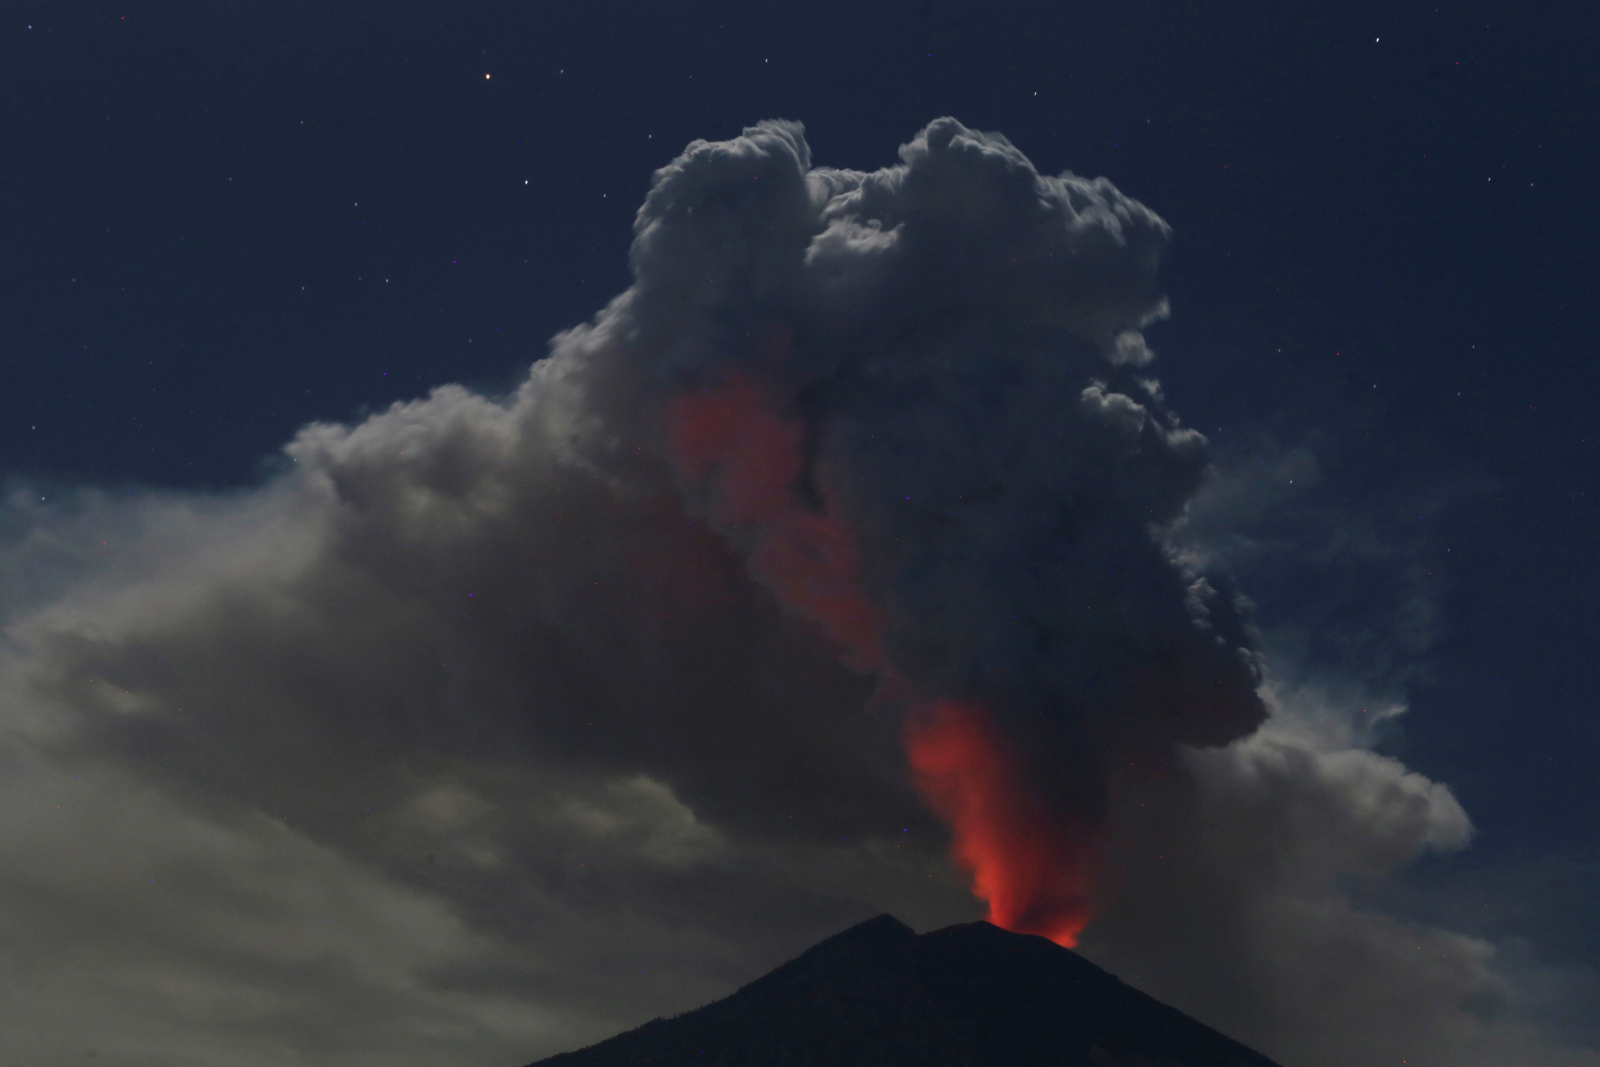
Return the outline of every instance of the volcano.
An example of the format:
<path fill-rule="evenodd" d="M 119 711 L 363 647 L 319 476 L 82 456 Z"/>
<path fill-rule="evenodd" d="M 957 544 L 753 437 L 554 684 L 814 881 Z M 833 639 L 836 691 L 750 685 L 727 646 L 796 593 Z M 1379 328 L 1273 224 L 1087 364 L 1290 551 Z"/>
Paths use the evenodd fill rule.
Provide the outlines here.
<path fill-rule="evenodd" d="M 953 926 L 919 936 L 892 916 L 882 915 L 837 934 L 722 1000 L 671 1019 L 659 1019 L 589 1047 L 543 1059 L 531 1067 L 1077 1067 L 1275 1067 L 1275 1062 L 1135 989 L 1071 951 L 1044 938 L 1008 932 L 985 922 Z"/>

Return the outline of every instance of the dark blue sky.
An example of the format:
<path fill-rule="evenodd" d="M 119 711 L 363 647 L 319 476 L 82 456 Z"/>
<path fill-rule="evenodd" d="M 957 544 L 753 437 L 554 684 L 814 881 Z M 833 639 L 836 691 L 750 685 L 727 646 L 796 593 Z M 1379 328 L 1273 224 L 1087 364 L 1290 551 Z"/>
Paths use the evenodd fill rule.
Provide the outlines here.
<path fill-rule="evenodd" d="M 803 120 L 819 163 L 871 169 L 892 162 L 888 148 L 939 114 L 1007 135 L 1045 170 L 1107 176 L 1161 214 L 1176 231 L 1164 278 L 1175 316 L 1151 332 L 1171 405 L 1212 439 L 1224 470 L 1312 453 L 1320 478 L 1236 520 L 1260 550 L 1240 565 L 1266 629 L 1292 635 L 1299 668 L 1406 694 L 1413 709 L 1383 743 L 1412 767 L 1451 784 L 1482 831 L 1476 847 L 1422 874 L 1489 889 L 1492 933 L 1542 926 L 1539 899 L 1559 883 L 1574 921 L 1551 929 L 1542 950 L 1600 961 L 1600 946 L 1569 940 L 1600 919 L 1600 807 L 1590 783 L 1600 747 L 1600 360 L 1594 292 L 1600 15 L 1580 4 L 1428 6 L 1132 3 L 1115 5 L 928 3 L 442 4 L 353 0 L 247 8 L 200 3 L 44 3 L 13 7 L 0 34 L 0 382 L 0 475 L 48 494 L 75 485 L 216 489 L 251 484 L 301 423 L 350 418 L 453 380 L 495 393 L 510 388 L 555 332 L 584 320 L 627 284 L 625 249 L 649 176 L 694 138 L 723 139 L 761 117 Z"/>

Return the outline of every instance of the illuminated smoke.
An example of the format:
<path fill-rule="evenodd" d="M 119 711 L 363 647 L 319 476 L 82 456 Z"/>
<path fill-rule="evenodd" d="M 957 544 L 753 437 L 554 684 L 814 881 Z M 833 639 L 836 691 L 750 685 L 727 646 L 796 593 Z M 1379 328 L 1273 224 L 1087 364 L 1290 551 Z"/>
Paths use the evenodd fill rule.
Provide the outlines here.
<path fill-rule="evenodd" d="M 821 624 L 829 637 L 843 648 L 852 664 L 866 670 L 880 666 L 882 658 L 878 642 L 879 614 L 860 591 L 858 550 L 853 537 L 824 506 L 802 507 L 794 494 L 805 470 L 800 425 L 781 418 L 758 386 L 738 372 L 720 387 L 676 399 L 670 410 L 674 457 L 690 476 L 715 476 L 717 493 L 711 517 L 725 529 L 753 524 L 759 535 L 748 556 L 753 575 L 771 586 L 785 603 Z"/>
<path fill-rule="evenodd" d="M 1219 745 L 1251 732 L 1264 716 L 1251 644 L 1228 586 L 1192 571 L 1165 542 L 1207 467 L 1206 440 L 1164 409 L 1140 329 L 1166 312 L 1154 276 L 1168 227 L 1105 180 L 1042 176 L 1010 142 L 942 118 L 901 149 L 901 164 L 871 173 L 814 168 L 798 124 L 766 122 L 725 143 L 696 142 L 658 175 L 636 222 L 633 287 L 587 326 L 561 337 L 540 388 L 571 393 L 562 445 L 616 485 L 671 493 L 745 555 L 749 572 L 791 611 L 817 624 L 853 668 L 878 674 L 880 699 L 904 712 L 913 781 L 930 807 L 952 825 L 954 853 L 998 923 L 1072 942 L 1090 913 L 1111 761 L 1162 767 L 1179 745 Z"/>
<path fill-rule="evenodd" d="M 1085 824 L 1081 812 L 1030 794 L 1022 768 L 980 707 L 941 700 L 917 712 L 907 724 L 907 753 L 917 787 L 932 808 L 951 825 L 953 857 L 971 875 L 973 892 L 988 904 L 990 921 L 1013 931 L 1042 935 L 1070 947 L 1088 922 L 1102 836 L 1101 826 Z"/>

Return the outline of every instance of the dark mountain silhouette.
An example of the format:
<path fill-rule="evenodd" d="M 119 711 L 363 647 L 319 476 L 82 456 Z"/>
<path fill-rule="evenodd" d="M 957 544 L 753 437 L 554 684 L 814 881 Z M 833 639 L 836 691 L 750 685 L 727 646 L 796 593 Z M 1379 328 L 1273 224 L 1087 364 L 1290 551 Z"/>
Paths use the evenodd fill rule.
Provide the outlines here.
<path fill-rule="evenodd" d="M 531 1067 L 1082 1067 L 1276 1067 L 1274 1062 L 1129 986 L 1074 953 L 1043 938 L 1010 933 L 984 922 L 954 926 L 919 936 L 891 916 L 883 915 L 838 934 L 724 999 L 672 1019 L 659 1019 L 590 1047 L 541 1060 Z"/>

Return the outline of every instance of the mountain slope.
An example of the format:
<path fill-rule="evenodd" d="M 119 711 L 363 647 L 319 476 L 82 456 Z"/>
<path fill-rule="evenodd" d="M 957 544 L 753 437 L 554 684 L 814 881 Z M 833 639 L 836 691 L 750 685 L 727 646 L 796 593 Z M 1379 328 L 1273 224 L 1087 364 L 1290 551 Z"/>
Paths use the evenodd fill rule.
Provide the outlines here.
<path fill-rule="evenodd" d="M 588 1048 L 551 1057 L 533 1067 L 1036 1067 L 1273 1067 L 1272 1061 L 1125 984 L 1081 957 L 1042 938 L 1006 932 L 985 922 L 954 926 L 920 936 L 886 914 L 842 932 L 722 1000 L 672 1019 L 659 1019 Z"/>

